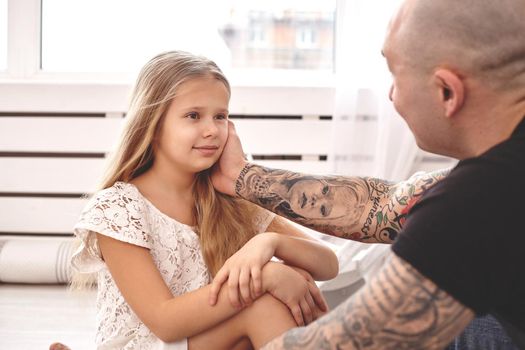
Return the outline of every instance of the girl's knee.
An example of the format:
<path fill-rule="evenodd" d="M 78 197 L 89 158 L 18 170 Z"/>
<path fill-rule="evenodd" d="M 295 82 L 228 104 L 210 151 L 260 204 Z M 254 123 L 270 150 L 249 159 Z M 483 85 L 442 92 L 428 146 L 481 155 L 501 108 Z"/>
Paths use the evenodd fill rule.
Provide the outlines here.
<path fill-rule="evenodd" d="M 286 331 L 297 326 L 290 311 L 286 305 L 269 294 L 265 294 L 257 299 L 253 304 L 246 308 L 243 321 L 245 329 L 255 348 L 258 348 L 272 339 L 280 335 Z"/>
<path fill-rule="evenodd" d="M 285 317 L 289 314 L 289 317 L 293 319 L 290 311 L 286 305 L 271 295 L 267 293 L 260 297 L 251 305 L 247 308 L 254 316 L 260 320 L 264 317 L 269 317 L 273 318 L 277 316 L 282 315 L 281 317 Z"/>

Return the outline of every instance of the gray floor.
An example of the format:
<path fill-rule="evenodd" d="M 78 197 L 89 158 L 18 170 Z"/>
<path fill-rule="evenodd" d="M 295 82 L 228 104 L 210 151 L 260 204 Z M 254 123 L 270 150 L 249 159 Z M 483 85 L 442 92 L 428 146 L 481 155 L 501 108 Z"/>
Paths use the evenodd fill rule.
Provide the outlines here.
<path fill-rule="evenodd" d="M 30 350 L 47 349 L 52 342 L 59 341 L 68 345 L 74 350 L 93 349 L 93 340 L 95 329 L 95 292 L 73 293 L 69 292 L 66 286 L 60 285 L 30 285 L 0 284 L 0 349 L 26 349 Z"/>

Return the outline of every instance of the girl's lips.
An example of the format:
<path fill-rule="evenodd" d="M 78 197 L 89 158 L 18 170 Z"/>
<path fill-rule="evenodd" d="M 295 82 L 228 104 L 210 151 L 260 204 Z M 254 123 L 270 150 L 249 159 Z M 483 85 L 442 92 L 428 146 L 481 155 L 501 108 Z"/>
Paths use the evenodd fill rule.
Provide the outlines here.
<path fill-rule="evenodd" d="M 203 146 L 201 147 L 194 147 L 194 149 L 198 151 L 200 153 L 205 156 L 209 156 L 213 155 L 218 151 L 219 147 L 215 146 Z"/>

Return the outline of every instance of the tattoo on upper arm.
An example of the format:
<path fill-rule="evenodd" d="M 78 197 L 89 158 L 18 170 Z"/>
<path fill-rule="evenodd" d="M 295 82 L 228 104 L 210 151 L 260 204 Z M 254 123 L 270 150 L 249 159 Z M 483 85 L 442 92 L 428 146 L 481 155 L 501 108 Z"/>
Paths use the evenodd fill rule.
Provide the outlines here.
<path fill-rule="evenodd" d="M 242 171 L 236 183 L 236 191 L 238 195 L 286 218 L 321 232 L 344 238 L 367 242 L 392 243 L 402 227 L 407 213 L 424 191 L 444 176 L 442 173 L 437 173 L 414 176 L 407 181 L 396 184 L 379 179 L 363 177 L 323 176 L 312 176 L 248 164 Z"/>
<path fill-rule="evenodd" d="M 417 173 L 407 180 L 396 184 L 391 184 L 385 185 L 383 180 L 368 178 L 370 185 L 369 197 L 372 204 L 369 209 L 368 214 L 360 230 L 349 237 L 360 241 L 372 243 L 393 243 L 404 226 L 406 218 L 410 210 L 421 198 L 424 192 L 448 175 L 450 168 L 429 173 Z"/>
<path fill-rule="evenodd" d="M 381 271 L 371 281 L 352 297 L 327 315 L 307 327 L 294 329 L 272 342 L 267 348 L 272 349 L 443 349 L 474 317 L 473 312 L 458 302 L 398 257 L 392 256 Z"/>

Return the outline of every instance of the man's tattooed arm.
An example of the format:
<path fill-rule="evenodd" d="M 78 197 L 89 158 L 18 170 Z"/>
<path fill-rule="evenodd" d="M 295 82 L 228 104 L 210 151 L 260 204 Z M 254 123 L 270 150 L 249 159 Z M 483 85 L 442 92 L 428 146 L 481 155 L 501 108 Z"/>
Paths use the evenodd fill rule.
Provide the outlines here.
<path fill-rule="evenodd" d="M 408 211 L 419 199 L 425 190 L 431 187 L 448 174 L 449 169 L 430 173 L 417 173 L 406 181 L 395 183 L 369 177 L 314 176 L 267 168 L 249 163 L 242 171 L 236 182 L 236 193 L 241 197 L 300 224 L 321 232 L 340 237 L 368 243 L 392 243 L 403 227 Z"/>
<path fill-rule="evenodd" d="M 403 260 L 391 253 L 390 258 L 379 273 L 365 286 L 353 296 L 324 317 L 306 327 L 296 328 L 282 335 L 265 346 L 264 350 L 279 349 L 317 349 L 442 349 L 463 330 L 474 317 L 474 313 L 464 306 L 423 276 Z"/>

